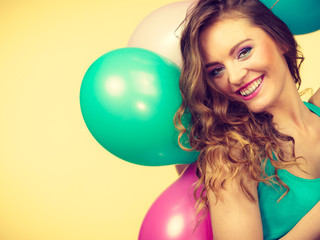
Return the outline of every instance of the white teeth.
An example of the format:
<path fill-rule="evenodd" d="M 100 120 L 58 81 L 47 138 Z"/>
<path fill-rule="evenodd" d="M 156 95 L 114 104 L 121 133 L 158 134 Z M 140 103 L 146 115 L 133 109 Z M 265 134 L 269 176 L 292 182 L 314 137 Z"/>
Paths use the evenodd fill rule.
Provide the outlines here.
<path fill-rule="evenodd" d="M 245 90 L 243 90 L 239 91 L 242 96 L 247 96 L 253 93 L 260 85 L 262 81 L 262 79 L 260 78 L 258 79 L 253 83 L 250 86 L 250 87 Z"/>

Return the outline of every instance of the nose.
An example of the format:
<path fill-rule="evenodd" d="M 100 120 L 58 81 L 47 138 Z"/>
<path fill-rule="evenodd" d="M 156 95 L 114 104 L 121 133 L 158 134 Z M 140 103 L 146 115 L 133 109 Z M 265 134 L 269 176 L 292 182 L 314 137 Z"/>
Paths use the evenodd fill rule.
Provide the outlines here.
<path fill-rule="evenodd" d="M 236 63 L 232 64 L 231 63 L 229 67 L 228 68 L 228 80 L 230 84 L 236 85 L 240 85 L 244 79 L 247 74 L 248 70 L 240 65 L 242 64 Z"/>

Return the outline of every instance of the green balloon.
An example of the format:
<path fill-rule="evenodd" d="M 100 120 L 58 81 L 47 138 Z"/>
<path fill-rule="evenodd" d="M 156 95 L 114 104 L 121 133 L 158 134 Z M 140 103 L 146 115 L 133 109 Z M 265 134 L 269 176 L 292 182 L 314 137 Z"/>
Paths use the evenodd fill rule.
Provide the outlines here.
<path fill-rule="evenodd" d="M 174 63 L 150 51 L 139 48 L 123 48 L 111 51 L 97 59 L 89 68 L 84 76 L 80 91 L 80 104 L 83 117 L 89 130 L 96 140 L 107 150 L 116 156 L 131 163 L 150 166 L 157 166 L 175 164 L 187 164 L 196 161 L 197 153 L 184 151 L 178 146 L 177 139 L 178 133 L 173 124 L 173 118 L 175 113 L 182 101 L 179 89 L 180 70 Z"/>
<path fill-rule="evenodd" d="M 259 0 L 264 4 L 288 26 L 292 33 L 296 35 L 309 33 L 316 31 L 320 29 L 320 0 Z"/>

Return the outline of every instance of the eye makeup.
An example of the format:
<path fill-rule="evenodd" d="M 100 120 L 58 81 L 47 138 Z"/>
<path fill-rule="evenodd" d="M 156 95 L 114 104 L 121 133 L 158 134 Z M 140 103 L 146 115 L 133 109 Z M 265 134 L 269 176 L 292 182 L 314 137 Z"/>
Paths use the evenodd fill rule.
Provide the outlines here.
<path fill-rule="evenodd" d="M 217 66 L 212 68 L 208 71 L 209 76 L 213 77 L 217 77 L 222 74 L 222 73 L 224 70 L 224 66 L 220 65 Z"/>
<path fill-rule="evenodd" d="M 237 59 L 244 59 L 246 58 L 251 54 L 252 48 L 251 46 L 247 46 L 247 47 L 240 48 L 242 49 L 238 52 L 237 56 Z"/>

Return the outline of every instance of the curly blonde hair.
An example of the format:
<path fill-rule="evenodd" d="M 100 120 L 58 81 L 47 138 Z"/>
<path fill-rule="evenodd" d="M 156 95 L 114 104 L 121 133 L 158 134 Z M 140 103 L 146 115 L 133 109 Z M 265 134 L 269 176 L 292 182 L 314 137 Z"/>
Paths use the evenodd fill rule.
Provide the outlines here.
<path fill-rule="evenodd" d="M 297 163 L 294 151 L 294 139 L 279 132 L 273 122 L 273 116 L 267 112 L 255 113 L 250 112 L 245 104 L 223 94 L 210 79 L 206 71 L 200 51 L 199 41 L 200 35 L 205 28 L 213 24 L 226 15 L 248 18 L 250 22 L 264 30 L 268 35 L 272 37 L 279 46 L 286 50 L 285 58 L 291 74 L 299 89 L 301 81 L 299 71 L 300 66 L 304 58 L 298 50 L 298 46 L 292 34 L 286 25 L 258 0 L 200 0 L 187 15 L 184 24 L 184 30 L 181 37 L 181 50 L 183 61 L 180 83 L 180 87 L 182 98 L 182 103 L 176 114 L 174 119 L 176 127 L 180 132 L 179 143 L 183 134 L 187 134 L 191 148 L 187 148 L 180 142 L 180 146 L 186 150 L 192 150 L 200 152 L 197 162 L 199 179 L 196 186 L 195 192 L 203 185 L 203 189 L 199 198 L 197 198 L 198 212 L 209 204 L 205 192 L 211 189 L 218 198 L 219 194 L 218 189 L 222 187 L 229 181 L 237 177 L 240 181 L 240 186 L 243 192 L 250 200 L 255 201 L 254 197 L 244 183 L 248 179 L 269 184 L 275 181 L 286 188 L 286 192 L 282 197 L 289 191 L 288 187 L 278 176 L 278 169 Z M 275 169 L 275 176 L 268 176 L 265 171 L 265 166 L 268 158 Z M 191 120 L 186 125 L 182 119 L 189 114 Z M 208 168 L 213 171 L 207 172 Z M 290 153 L 288 159 L 288 148 Z"/>

